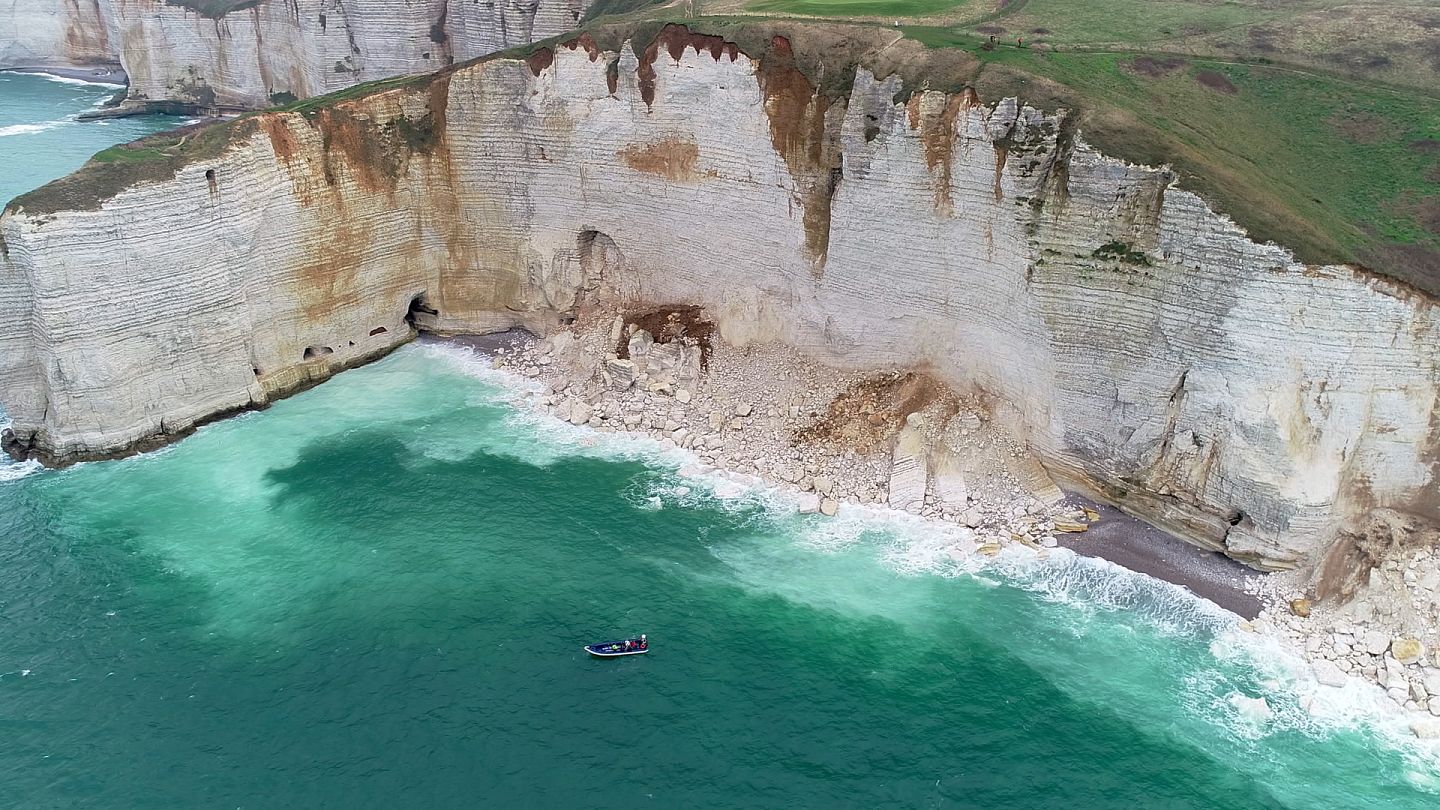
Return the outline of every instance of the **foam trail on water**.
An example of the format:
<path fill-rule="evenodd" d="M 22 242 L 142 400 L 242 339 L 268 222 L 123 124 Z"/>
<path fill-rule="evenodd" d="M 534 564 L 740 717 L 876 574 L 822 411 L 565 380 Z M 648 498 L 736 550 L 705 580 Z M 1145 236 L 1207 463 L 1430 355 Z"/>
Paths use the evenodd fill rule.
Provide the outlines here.
<path fill-rule="evenodd" d="M 67 119 L 47 122 L 30 124 L 19 124 L 0 127 L 0 137 L 37 134 L 50 130 L 68 123 Z"/>
<path fill-rule="evenodd" d="M 0 482 L 15 481 L 45 469 L 38 461 L 30 460 L 19 462 L 12 460 L 7 456 L 0 454 Z M 0 434 L 12 427 L 12 421 L 0 410 Z"/>
<path fill-rule="evenodd" d="M 107 80 L 85 79 L 42 72 L 31 74 L 32 75 L 38 75 L 50 81 L 63 84 L 89 86 L 98 86 L 114 88 L 123 88 L 127 86 L 126 84 Z"/>

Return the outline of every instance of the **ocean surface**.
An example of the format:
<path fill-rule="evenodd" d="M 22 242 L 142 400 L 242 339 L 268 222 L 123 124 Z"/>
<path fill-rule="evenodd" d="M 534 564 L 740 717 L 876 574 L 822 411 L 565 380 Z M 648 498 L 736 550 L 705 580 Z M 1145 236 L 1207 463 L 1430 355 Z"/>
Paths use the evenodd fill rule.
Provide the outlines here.
<path fill-rule="evenodd" d="M 738 497 L 649 440 L 592 434 L 515 406 L 521 386 L 464 349 L 414 345 L 264 411 L 213 424 L 178 445 L 142 457 L 52 471 L 6 462 L 0 475 L 0 807 L 410 807 L 1435 808 L 1440 801 L 1440 766 L 1364 688 L 1318 691 L 1295 658 L 1236 628 L 1236 617 L 1163 583 L 1063 551 L 1042 562 L 1022 551 L 981 563 L 949 555 L 944 531 L 872 511 L 832 520 L 799 516 L 774 493 L 754 489 Z M 89 152 L 171 123 L 163 119 L 80 126 L 68 118 L 104 97 L 106 89 L 0 74 L 0 196 L 10 197 L 76 167 Z M 653 653 L 617 661 L 589 660 L 582 644 L 646 632 Z"/>

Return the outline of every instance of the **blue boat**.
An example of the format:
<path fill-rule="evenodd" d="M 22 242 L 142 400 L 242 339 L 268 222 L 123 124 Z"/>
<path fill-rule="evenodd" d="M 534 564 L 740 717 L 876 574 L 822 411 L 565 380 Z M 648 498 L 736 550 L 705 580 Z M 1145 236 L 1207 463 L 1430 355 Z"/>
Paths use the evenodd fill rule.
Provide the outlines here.
<path fill-rule="evenodd" d="M 635 638 L 585 645 L 584 649 L 594 657 L 603 658 L 623 657 L 633 655 L 645 654 L 649 652 L 647 636 L 642 634 L 639 638 Z"/>

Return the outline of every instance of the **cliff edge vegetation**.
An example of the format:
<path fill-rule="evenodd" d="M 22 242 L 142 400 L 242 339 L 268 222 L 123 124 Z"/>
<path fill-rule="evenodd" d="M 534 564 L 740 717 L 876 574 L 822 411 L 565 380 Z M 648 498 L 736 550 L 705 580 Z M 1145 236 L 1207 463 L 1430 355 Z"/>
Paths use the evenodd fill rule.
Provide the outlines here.
<path fill-rule="evenodd" d="M 710 0 L 664 4 L 648 0 L 604 0 L 591 6 L 587 31 L 602 47 L 617 51 L 624 39 L 650 43 L 668 21 L 738 43 L 748 53 L 762 57 L 777 32 L 794 42 L 797 68 L 825 92 L 846 93 L 856 65 L 863 63 L 878 75 L 899 75 L 908 90 L 974 88 L 983 101 L 1014 95 L 1037 107 L 1073 110 L 1087 140 L 1105 152 L 1138 164 L 1172 166 L 1182 187 L 1198 192 L 1258 240 L 1282 244 L 1307 263 L 1351 263 L 1433 293 L 1440 292 L 1440 43 L 1440 3 L 1400 8 L 1319 0 L 1239 0 L 1221 5 L 1185 1 L 1106 0 L 1081 6 L 1049 0 L 937 0 L 905 4 L 882 0 Z M 161 136 L 147 143 L 103 152 L 84 173 L 15 201 L 33 212 L 98 203 L 129 182 L 168 172 L 202 141 Z M 392 86 L 396 80 L 381 80 L 289 106 L 307 111 Z M 520 57 L 555 47 L 554 39 L 505 52 Z M 177 0 L 212 9 L 216 1 Z"/>

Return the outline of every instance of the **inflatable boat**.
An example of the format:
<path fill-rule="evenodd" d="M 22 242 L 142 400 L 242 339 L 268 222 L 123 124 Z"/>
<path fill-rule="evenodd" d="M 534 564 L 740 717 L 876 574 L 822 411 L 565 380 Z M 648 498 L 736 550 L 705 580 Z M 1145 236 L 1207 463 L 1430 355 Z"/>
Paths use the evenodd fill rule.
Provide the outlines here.
<path fill-rule="evenodd" d="M 616 641 L 611 641 L 585 645 L 584 649 L 594 657 L 607 658 L 644 654 L 649 652 L 647 639 L 643 634 L 641 637 Z"/>

